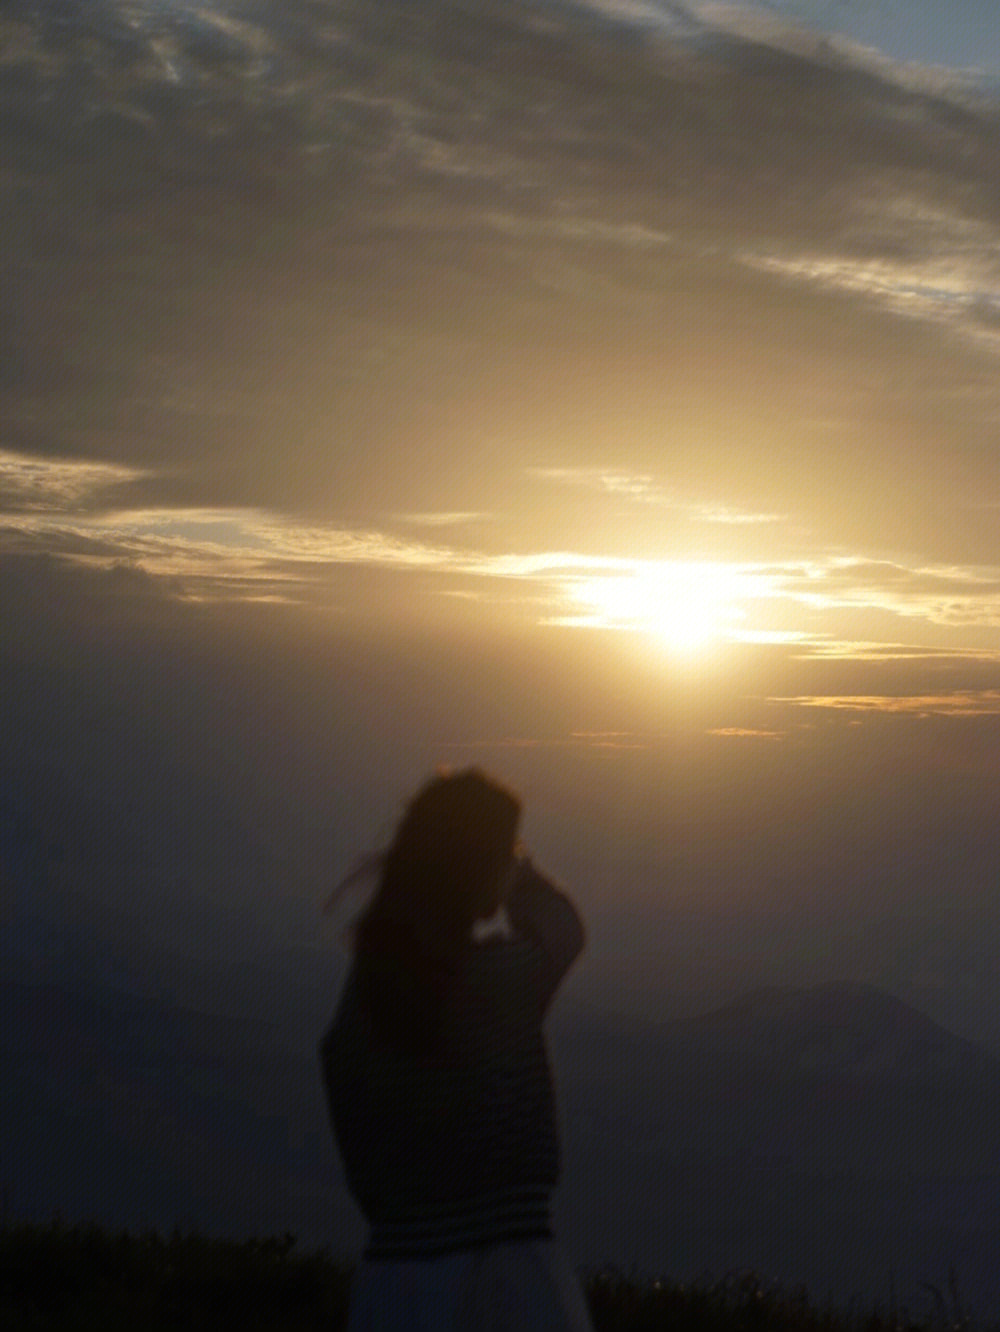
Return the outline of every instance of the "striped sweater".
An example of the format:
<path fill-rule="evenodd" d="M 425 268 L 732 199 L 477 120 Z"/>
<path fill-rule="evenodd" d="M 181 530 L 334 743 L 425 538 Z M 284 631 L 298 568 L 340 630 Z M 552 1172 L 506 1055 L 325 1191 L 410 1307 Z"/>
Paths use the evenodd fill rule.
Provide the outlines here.
<path fill-rule="evenodd" d="M 319 1045 L 331 1122 L 350 1190 L 369 1223 L 367 1259 L 424 1257 L 508 1240 L 551 1236 L 551 1195 L 559 1176 L 560 1156 L 555 1099 L 542 1023 L 560 982 L 584 944 L 583 924 L 567 897 L 532 869 L 508 896 L 505 910 L 515 936 L 470 944 L 461 966 L 461 1001 L 445 1010 L 441 1053 L 433 1057 L 395 1053 L 374 1041 L 357 995 L 353 971 L 348 976 L 333 1020 Z"/>

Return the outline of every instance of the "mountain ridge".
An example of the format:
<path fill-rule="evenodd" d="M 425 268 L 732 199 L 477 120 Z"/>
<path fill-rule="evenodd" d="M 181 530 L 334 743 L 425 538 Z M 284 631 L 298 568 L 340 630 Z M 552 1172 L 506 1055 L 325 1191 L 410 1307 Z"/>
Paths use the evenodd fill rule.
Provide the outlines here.
<path fill-rule="evenodd" d="M 850 1279 L 854 1290 L 871 1289 L 893 1263 L 903 1276 L 908 1255 L 920 1280 L 961 1258 L 962 1288 L 1000 1304 L 992 1241 L 981 1200 L 1000 1179 L 995 1124 L 1000 1113 L 1000 1064 L 928 1019 L 877 987 L 846 985 L 761 988 L 694 1018 L 658 1022 L 557 1008 L 549 1029 L 564 1121 L 564 1179 L 558 1204 L 561 1230 L 581 1260 L 653 1263 L 669 1248 L 675 1271 L 753 1269 L 823 1288 Z M 11 1216 L 96 1215 L 107 1224 L 195 1224 L 219 1235 L 290 1228 L 306 1243 L 330 1242 L 347 1252 L 358 1246 L 364 1226 L 346 1191 L 327 1121 L 313 1040 L 293 1048 L 277 1025 L 269 1030 L 253 1018 L 223 1018 L 154 997 L 124 996 L 111 985 L 87 996 L 49 980 L 34 986 L 23 979 L 0 984 L 7 1037 L 0 1049 L 0 1077 L 9 1091 L 0 1110 L 0 1132 L 18 1145 L 6 1184 Z M 876 1078 L 850 1060 L 832 1069 L 759 1057 L 760 1033 L 775 1008 L 800 1016 L 818 1007 L 828 1032 L 835 1028 L 836 999 L 848 997 L 865 1012 L 888 1010 L 907 1018 L 902 1031 L 930 1031 L 954 1057 L 952 1074 L 910 1079 L 883 1060 Z"/>

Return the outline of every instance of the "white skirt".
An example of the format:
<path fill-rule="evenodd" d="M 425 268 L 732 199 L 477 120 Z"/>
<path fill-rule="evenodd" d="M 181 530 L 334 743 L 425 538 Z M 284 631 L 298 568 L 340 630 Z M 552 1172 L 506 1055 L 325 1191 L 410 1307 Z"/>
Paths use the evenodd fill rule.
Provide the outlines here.
<path fill-rule="evenodd" d="M 356 1270 L 352 1287 L 347 1332 L 514 1332 L 593 1332 L 581 1286 L 558 1241 L 547 1239 L 506 1242 L 479 1249 L 416 1260 L 363 1260 Z"/>

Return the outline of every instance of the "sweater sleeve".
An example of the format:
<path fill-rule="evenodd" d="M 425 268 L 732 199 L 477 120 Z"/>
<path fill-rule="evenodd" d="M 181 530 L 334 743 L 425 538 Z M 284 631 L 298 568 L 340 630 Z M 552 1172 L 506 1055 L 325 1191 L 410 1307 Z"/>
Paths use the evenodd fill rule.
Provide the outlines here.
<path fill-rule="evenodd" d="M 508 894 L 504 904 L 507 917 L 515 933 L 527 941 L 538 945 L 540 960 L 538 988 L 542 1012 L 547 1010 L 563 978 L 584 947 L 586 935 L 582 919 L 570 899 L 528 861 L 522 868 L 515 885 Z"/>

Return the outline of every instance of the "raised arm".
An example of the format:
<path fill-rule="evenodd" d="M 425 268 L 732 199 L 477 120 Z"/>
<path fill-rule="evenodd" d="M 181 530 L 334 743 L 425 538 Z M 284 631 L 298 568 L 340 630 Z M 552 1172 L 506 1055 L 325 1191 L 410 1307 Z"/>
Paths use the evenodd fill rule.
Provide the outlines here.
<path fill-rule="evenodd" d="M 525 858 L 504 901 L 506 915 L 515 933 L 522 938 L 539 945 L 542 957 L 542 966 L 539 981 L 539 995 L 543 1013 L 547 1010 L 561 981 L 585 945 L 586 937 L 582 919 L 567 895 Z"/>

